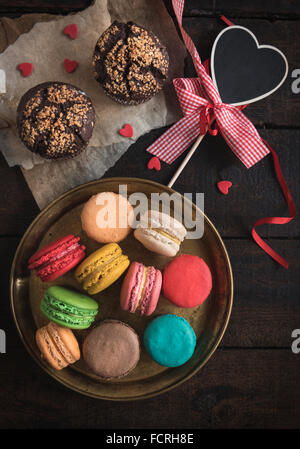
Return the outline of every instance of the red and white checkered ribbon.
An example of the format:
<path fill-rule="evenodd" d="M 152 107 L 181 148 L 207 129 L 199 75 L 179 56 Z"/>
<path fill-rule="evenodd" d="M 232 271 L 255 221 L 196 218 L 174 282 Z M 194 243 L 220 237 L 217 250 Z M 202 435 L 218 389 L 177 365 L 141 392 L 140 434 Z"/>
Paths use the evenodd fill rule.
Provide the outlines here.
<path fill-rule="evenodd" d="M 167 163 L 171 163 L 187 149 L 198 136 L 206 133 L 207 127 L 211 135 L 216 135 L 217 131 L 211 129 L 210 124 L 213 116 L 216 120 L 217 128 L 238 158 L 249 168 L 259 161 L 268 154 L 269 150 L 262 140 L 256 129 L 249 119 L 241 112 L 240 108 L 222 102 L 217 89 L 202 63 L 196 48 L 191 39 L 182 26 L 182 17 L 184 5 L 184 0 L 172 0 L 173 6 L 185 44 L 193 59 L 198 78 L 179 78 L 172 80 L 184 117 L 177 122 L 149 147 L 147 151 Z"/>

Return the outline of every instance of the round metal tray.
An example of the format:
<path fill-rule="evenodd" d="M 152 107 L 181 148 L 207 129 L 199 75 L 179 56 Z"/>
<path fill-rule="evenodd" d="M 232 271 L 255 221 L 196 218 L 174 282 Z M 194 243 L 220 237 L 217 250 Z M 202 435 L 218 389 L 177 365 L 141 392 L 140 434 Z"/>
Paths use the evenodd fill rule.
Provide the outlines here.
<path fill-rule="evenodd" d="M 41 212 L 26 231 L 17 249 L 12 266 L 10 283 L 11 305 L 13 314 L 18 331 L 25 346 L 35 361 L 54 378 L 66 386 L 83 394 L 97 398 L 111 400 L 127 400 L 142 399 L 157 395 L 177 386 L 191 377 L 206 363 L 220 342 L 227 326 L 231 312 L 233 296 L 233 283 L 231 267 L 227 252 L 220 236 L 208 218 L 204 215 L 204 236 L 200 239 L 186 239 L 181 246 L 180 253 L 194 254 L 203 258 L 212 270 L 213 286 L 210 296 L 201 306 L 191 309 L 176 308 L 161 294 L 156 311 L 148 318 L 122 311 L 119 305 L 119 295 L 123 276 L 105 291 L 93 296 L 99 302 L 99 311 L 95 325 L 103 319 L 112 318 L 126 322 L 138 332 L 142 344 L 142 338 L 145 327 L 154 316 L 167 313 L 177 314 L 186 318 L 195 330 L 197 337 L 196 349 L 192 358 L 185 364 L 177 368 L 165 368 L 152 361 L 142 346 L 141 358 L 135 370 L 129 376 L 116 380 L 104 381 L 89 371 L 83 359 L 61 371 L 54 370 L 41 358 L 35 342 L 35 330 L 48 322 L 40 311 L 39 306 L 44 292 L 51 284 L 62 285 L 80 290 L 72 271 L 51 283 L 43 283 L 26 268 L 28 260 L 38 247 L 65 234 L 73 233 L 80 236 L 82 242 L 87 248 L 87 255 L 97 249 L 100 245 L 88 238 L 81 229 L 80 213 L 84 203 L 94 194 L 103 191 L 119 192 L 119 184 L 127 184 L 128 195 L 135 192 L 143 192 L 150 198 L 151 193 L 175 193 L 172 189 L 157 183 L 137 178 L 113 178 L 95 181 L 77 187 L 62 195 Z M 119 244 L 132 261 L 136 260 L 163 270 L 170 258 L 154 254 L 146 249 L 131 234 Z M 80 344 L 90 329 L 75 332 Z M 197 208 L 193 203 L 193 214 Z"/>

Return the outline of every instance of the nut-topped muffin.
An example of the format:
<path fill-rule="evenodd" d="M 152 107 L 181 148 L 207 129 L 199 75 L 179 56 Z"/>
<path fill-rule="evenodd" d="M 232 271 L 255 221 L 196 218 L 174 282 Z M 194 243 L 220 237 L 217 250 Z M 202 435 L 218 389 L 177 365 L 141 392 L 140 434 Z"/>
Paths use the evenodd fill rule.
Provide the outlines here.
<path fill-rule="evenodd" d="M 63 82 L 47 82 L 38 85 L 32 88 L 25 93 L 21 99 L 17 109 L 17 126 L 20 137 L 27 148 L 31 151 L 47 159 L 64 159 L 76 156 L 86 148 L 93 131 L 95 120 L 95 113 L 91 101 L 81 90 L 74 86 Z"/>
<path fill-rule="evenodd" d="M 111 98 L 120 103 L 128 105 L 136 105 L 147 101 L 162 89 L 168 75 L 169 59 L 167 51 L 165 47 L 153 33 L 132 22 L 124 23 L 116 21 L 101 35 L 96 45 L 93 57 L 93 65 L 96 79 Z"/>

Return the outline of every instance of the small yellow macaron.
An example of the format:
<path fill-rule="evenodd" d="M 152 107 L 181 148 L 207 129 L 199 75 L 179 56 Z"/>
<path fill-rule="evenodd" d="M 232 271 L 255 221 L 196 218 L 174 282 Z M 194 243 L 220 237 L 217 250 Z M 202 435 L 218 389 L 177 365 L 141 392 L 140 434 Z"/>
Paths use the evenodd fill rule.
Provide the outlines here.
<path fill-rule="evenodd" d="M 77 268 L 75 272 L 75 277 L 77 280 L 89 294 L 95 294 L 104 290 L 117 280 L 129 266 L 130 262 L 128 257 L 122 253 L 122 250 L 117 243 L 109 243 L 93 253 L 84 260 Z"/>

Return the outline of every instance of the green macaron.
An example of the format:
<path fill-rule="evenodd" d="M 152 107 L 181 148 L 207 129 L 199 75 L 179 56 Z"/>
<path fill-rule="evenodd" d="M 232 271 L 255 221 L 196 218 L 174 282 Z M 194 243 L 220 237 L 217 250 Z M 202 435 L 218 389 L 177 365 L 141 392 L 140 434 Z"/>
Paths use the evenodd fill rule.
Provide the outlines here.
<path fill-rule="evenodd" d="M 98 312 L 98 303 L 88 296 L 72 290 L 59 286 L 51 286 L 45 293 L 40 306 L 41 311 L 52 321 L 60 325 L 73 329 L 86 329 L 92 324 Z"/>

